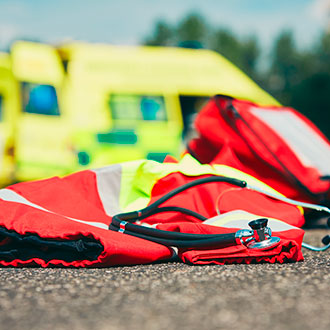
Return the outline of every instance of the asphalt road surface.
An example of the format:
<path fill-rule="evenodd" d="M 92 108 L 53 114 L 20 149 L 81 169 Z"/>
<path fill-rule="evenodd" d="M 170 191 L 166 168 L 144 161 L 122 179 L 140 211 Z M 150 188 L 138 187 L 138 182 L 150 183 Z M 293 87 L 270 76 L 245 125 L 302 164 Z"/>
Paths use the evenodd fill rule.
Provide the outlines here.
<path fill-rule="evenodd" d="M 304 250 L 305 262 L 286 264 L 235 265 L 221 266 L 191 266 L 180 263 L 170 263 L 101 269 L 78 269 L 0 268 L 0 329 L 163 329 L 241 329 L 260 329 L 264 330 L 289 329 L 330 329 L 330 252 L 312 252 Z M 318 244 L 327 231 L 323 229 L 308 230 L 305 241 L 311 244 Z"/>

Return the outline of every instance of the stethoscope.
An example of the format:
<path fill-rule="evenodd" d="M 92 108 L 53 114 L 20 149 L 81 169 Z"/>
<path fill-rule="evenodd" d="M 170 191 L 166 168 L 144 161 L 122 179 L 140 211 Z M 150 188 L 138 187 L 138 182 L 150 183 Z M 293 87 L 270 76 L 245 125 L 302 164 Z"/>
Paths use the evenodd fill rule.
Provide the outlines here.
<path fill-rule="evenodd" d="M 208 220 L 207 218 L 196 212 L 182 207 L 170 206 L 161 207 L 160 205 L 184 191 L 198 185 L 214 182 L 223 182 L 231 184 L 238 187 L 252 190 L 293 205 L 299 206 L 329 213 L 330 215 L 330 209 L 324 206 L 296 201 L 282 196 L 277 195 L 251 185 L 244 181 L 229 177 L 219 176 L 213 176 L 205 178 L 198 179 L 174 189 L 143 209 L 137 211 L 122 213 L 114 215 L 108 229 L 144 239 L 170 247 L 183 248 L 222 248 L 235 245 L 243 245 L 250 249 L 267 250 L 276 247 L 280 242 L 280 238 L 272 236 L 271 229 L 267 226 L 268 218 L 260 218 L 249 222 L 250 229 L 240 229 L 235 232 L 226 234 L 195 234 L 167 231 L 136 224 L 134 224 L 153 215 L 164 212 L 180 212 L 184 214 L 192 216 L 202 221 Z M 330 235 L 326 235 L 322 241 L 326 246 L 319 248 L 303 243 L 303 247 L 311 249 L 315 251 L 323 251 L 330 247 Z"/>

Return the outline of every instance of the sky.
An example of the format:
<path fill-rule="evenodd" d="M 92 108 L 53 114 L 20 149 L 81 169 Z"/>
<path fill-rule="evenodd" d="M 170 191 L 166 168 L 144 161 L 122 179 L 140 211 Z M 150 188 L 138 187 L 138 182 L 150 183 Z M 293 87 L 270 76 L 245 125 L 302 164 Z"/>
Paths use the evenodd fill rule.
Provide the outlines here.
<path fill-rule="evenodd" d="M 155 23 L 160 19 L 164 20 L 171 24 L 176 24 L 189 13 L 193 12 L 201 14 L 212 27 L 226 27 L 231 29 L 239 36 L 255 34 L 259 37 L 262 47 L 266 48 L 270 46 L 278 34 L 285 29 L 292 29 L 299 46 L 306 47 L 312 44 L 328 24 L 330 4 L 330 0 L 164 0 L 36 0 L 0 0 L 0 49 L 7 49 L 14 39 L 25 38 L 39 40 L 44 42 L 55 43 L 70 40 L 82 40 L 92 42 L 102 42 L 114 44 L 133 45 L 138 44 L 151 34 Z"/>

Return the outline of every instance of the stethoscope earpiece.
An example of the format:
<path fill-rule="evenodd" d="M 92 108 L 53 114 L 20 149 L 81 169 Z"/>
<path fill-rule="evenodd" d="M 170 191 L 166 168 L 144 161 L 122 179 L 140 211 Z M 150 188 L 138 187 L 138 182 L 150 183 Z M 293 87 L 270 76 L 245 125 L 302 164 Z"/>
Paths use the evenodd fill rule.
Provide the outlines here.
<path fill-rule="evenodd" d="M 303 247 L 310 250 L 320 252 L 320 251 L 324 251 L 330 248 L 330 235 L 327 235 L 323 237 L 321 241 L 325 245 L 322 247 L 313 246 L 304 242 L 302 243 L 302 247 Z M 328 218 L 327 222 L 327 226 L 330 227 L 330 218 Z"/>
<path fill-rule="evenodd" d="M 327 235 L 322 238 L 322 243 L 325 245 L 329 245 L 330 243 L 330 235 Z"/>

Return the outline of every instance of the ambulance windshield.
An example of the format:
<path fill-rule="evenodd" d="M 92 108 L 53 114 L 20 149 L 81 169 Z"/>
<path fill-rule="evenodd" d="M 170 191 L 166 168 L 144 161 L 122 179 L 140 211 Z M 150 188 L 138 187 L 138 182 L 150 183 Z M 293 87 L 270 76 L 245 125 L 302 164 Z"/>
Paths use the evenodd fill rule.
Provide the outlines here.
<path fill-rule="evenodd" d="M 136 121 L 140 120 L 151 121 L 166 121 L 166 114 L 164 98 L 161 96 L 132 95 L 126 94 L 111 94 L 109 101 L 109 106 L 114 120 L 119 120 Z"/>
<path fill-rule="evenodd" d="M 44 115 L 58 116 L 60 114 L 58 104 L 56 91 L 54 87 L 50 85 L 33 84 L 33 83 L 24 82 L 22 85 L 23 107 L 23 111 L 29 113 Z"/>

